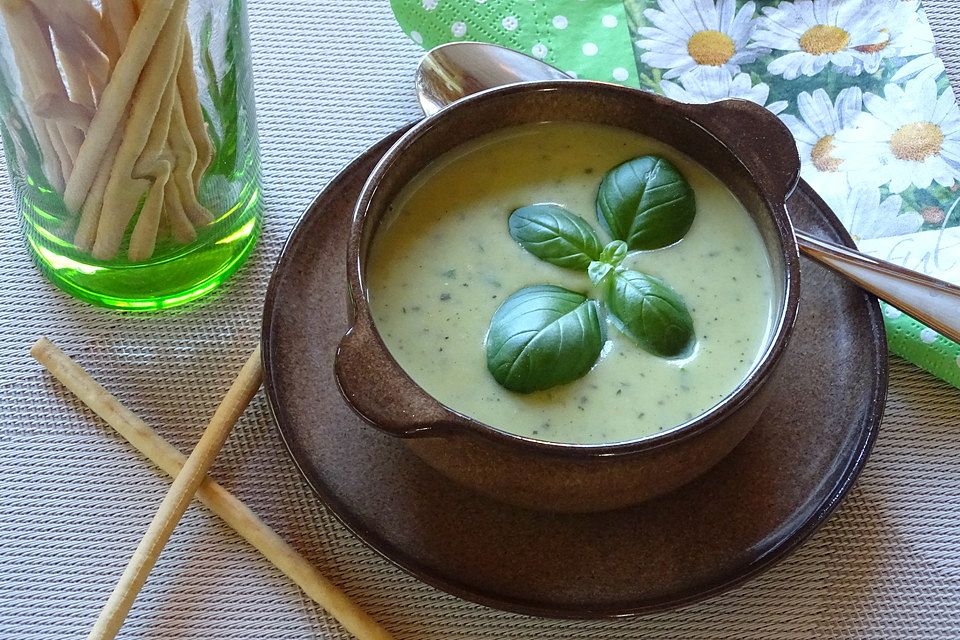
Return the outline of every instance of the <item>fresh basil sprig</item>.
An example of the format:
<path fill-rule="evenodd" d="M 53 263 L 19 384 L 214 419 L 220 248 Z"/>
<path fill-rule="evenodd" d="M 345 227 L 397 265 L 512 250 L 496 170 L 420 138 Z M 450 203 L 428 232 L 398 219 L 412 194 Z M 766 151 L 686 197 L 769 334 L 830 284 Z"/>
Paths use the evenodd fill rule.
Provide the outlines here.
<path fill-rule="evenodd" d="M 600 257 L 602 245 L 594 230 L 586 221 L 557 204 L 534 204 L 517 209 L 509 217 L 508 224 L 510 235 L 526 250 L 540 259 L 560 267 L 579 270 L 586 270 L 590 263 Z"/>
<path fill-rule="evenodd" d="M 663 248 L 680 240 L 690 230 L 696 211 L 694 192 L 680 173 L 668 160 L 655 156 L 643 156 L 621 164 L 607 173 L 601 182 L 596 202 L 597 217 L 602 227 L 614 238 L 626 242 L 630 250 L 649 250 Z"/>
<path fill-rule="evenodd" d="M 537 285 L 524 288 L 511 295 L 494 314 L 486 340 L 486 350 L 488 369 L 500 385 L 512 391 L 528 393 L 571 382 L 585 375 L 598 359 L 604 340 L 597 302 L 581 294 L 553 285 Z"/>
<path fill-rule="evenodd" d="M 601 253 L 599 259 L 591 262 L 587 270 L 587 274 L 594 286 L 600 287 L 604 281 L 623 261 L 626 257 L 628 252 L 626 244 L 622 241 L 618 240 L 614 240 L 605 247 Z"/>
<path fill-rule="evenodd" d="M 606 293 L 606 301 L 613 324 L 641 347 L 655 355 L 666 358 L 673 358 L 687 354 L 693 346 L 695 336 L 692 318 L 682 298 L 662 280 L 636 271 L 624 270 L 614 273 Z"/>
<path fill-rule="evenodd" d="M 622 265 L 630 250 L 658 249 L 679 241 L 691 227 L 696 209 L 693 191 L 676 168 L 662 157 L 644 156 L 621 164 L 607 173 L 600 186 L 596 203 L 598 220 L 614 239 L 604 247 L 590 224 L 557 204 L 543 203 L 517 208 L 508 219 L 509 235 L 534 256 L 560 267 L 586 272 L 594 286 L 602 293 L 612 324 L 646 351 L 668 359 L 688 354 L 695 341 L 693 320 L 682 298 L 661 279 L 627 269 Z M 553 285 L 537 285 L 521 289 L 508 298 L 494 314 L 485 342 L 488 368 L 499 384 L 512 391 L 528 393 L 571 382 L 585 375 L 597 361 L 605 340 L 598 302 L 578 293 Z"/>

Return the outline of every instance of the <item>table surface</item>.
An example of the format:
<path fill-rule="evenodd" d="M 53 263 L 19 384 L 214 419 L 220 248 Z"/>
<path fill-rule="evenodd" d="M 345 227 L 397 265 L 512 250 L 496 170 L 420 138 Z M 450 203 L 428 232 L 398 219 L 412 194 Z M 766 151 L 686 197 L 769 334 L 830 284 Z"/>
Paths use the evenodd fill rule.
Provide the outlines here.
<path fill-rule="evenodd" d="M 247 266 L 218 293 L 180 310 L 158 315 L 125 315 L 86 306 L 53 289 L 28 262 L 5 176 L 0 176 L 0 204 L 8 220 L 0 229 L 0 638 L 26 640 L 85 636 L 168 487 L 168 480 L 51 379 L 26 353 L 37 336 L 49 335 L 137 413 L 186 452 L 256 341 L 263 295 L 272 264 L 291 227 L 319 188 L 366 146 L 418 114 L 410 80 L 420 51 L 400 33 L 385 1 L 346 3 L 333 0 L 261 0 L 250 5 L 266 202 L 264 238 Z M 629 620 L 574 622 L 540 620 L 498 612 L 458 600 L 411 579 L 354 538 L 314 498 L 289 461 L 259 393 L 232 436 L 212 473 L 399 638 L 433 639 L 682 637 L 690 639 L 937 638 L 960 637 L 960 397 L 957 390 L 897 359 L 892 359 L 889 402 L 879 441 L 859 483 L 833 517 L 793 556 L 758 578 L 729 593 L 678 611 Z M 122 631 L 121 638 L 299 639 L 348 637 L 338 624 L 211 513 L 192 505 L 160 559 Z M 953 0 L 926 0 L 926 7 L 955 85 L 960 77 L 960 5 Z"/>

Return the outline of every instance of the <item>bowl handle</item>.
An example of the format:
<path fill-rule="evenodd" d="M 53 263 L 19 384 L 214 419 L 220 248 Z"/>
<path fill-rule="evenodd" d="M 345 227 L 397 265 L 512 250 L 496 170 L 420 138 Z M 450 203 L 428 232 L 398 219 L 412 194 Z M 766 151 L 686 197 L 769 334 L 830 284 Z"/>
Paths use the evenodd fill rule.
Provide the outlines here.
<path fill-rule="evenodd" d="M 392 357 L 374 327 L 369 314 L 360 312 L 355 315 L 354 323 L 338 344 L 335 360 L 335 376 L 342 395 L 360 417 L 381 430 L 398 437 L 419 437 L 445 435 L 468 426 L 472 421 L 442 405 L 414 382 Z"/>
<path fill-rule="evenodd" d="M 762 189 L 773 202 L 785 202 L 798 183 L 800 171 L 800 160 L 794 139 L 790 131 L 782 121 L 767 109 L 753 102 L 740 99 L 730 99 L 708 104 L 683 104 L 689 118 L 704 128 L 739 157 L 748 170 L 753 174 Z"/>

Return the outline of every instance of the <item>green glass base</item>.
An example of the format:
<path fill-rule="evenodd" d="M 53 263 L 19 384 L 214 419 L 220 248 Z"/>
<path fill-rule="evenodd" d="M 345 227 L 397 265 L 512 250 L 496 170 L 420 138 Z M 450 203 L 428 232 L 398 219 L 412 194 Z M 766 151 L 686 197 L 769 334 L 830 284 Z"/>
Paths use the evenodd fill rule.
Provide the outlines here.
<path fill-rule="evenodd" d="M 43 236 L 27 233 L 28 245 L 39 268 L 59 288 L 77 298 L 99 306 L 134 311 L 151 311 L 175 307 L 197 299 L 215 290 L 241 266 L 252 250 L 260 233 L 260 204 L 259 189 L 254 188 L 247 198 L 231 212 L 230 219 L 244 221 L 228 234 L 217 234 L 215 229 L 208 230 L 209 242 L 202 238 L 178 251 L 164 254 L 161 258 L 141 263 L 107 262 L 99 261 L 49 242 Z"/>

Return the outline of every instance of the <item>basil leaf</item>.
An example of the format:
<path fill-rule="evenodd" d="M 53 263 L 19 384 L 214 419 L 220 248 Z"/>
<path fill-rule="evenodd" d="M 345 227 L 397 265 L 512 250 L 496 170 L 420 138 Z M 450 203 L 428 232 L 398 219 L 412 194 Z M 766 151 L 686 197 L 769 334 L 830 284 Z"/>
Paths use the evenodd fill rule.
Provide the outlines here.
<path fill-rule="evenodd" d="M 613 238 L 625 241 L 630 250 L 648 250 L 661 248 L 679 241 L 691 227 L 696 211 L 694 191 L 675 167 L 665 159 L 654 156 L 643 156 L 621 164 L 607 173 L 600 185 L 596 205 L 598 219 L 603 227 Z"/>
<path fill-rule="evenodd" d="M 600 254 L 599 261 L 615 267 L 620 265 L 624 260 L 628 253 L 628 248 L 625 242 L 618 240 L 614 240 L 606 245 Z"/>
<path fill-rule="evenodd" d="M 606 262 L 594 261 L 590 263 L 588 270 L 588 275 L 593 285 L 598 287 L 602 285 L 603 281 L 615 270 L 614 266 Z"/>
<path fill-rule="evenodd" d="M 494 314 L 486 339 L 486 353 L 488 369 L 500 385 L 512 391 L 528 393 L 571 382 L 585 375 L 598 359 L 604 340 L 597 302 L 575 292 L 553 285 L 537 285 L 524 288 L 511 295 Z"/>
<path fill-rule="evenodd" d="M 508 223 L 510 235 L 525 249 L 537 257 L 557 266 L 584 271 L 588 268 L 589 263 L 599 257 L 602 245 L 593 228 L 584 220 L 558 205 L 552 204 L 535 204 L 517 209 L 510 215 Z"/>
<path fill-rule="evenodd" d="M 634 271 L 625 270 L 616 272 L 610 283 L 607 295 L 607 303 L 613 324 L 642 348 L 658 356 L 667 358 L 681 356 L 689 352 L 694 343 L 695 336 L 692 318 L 681 297 L 665 283 L 657 278 Z"/>

